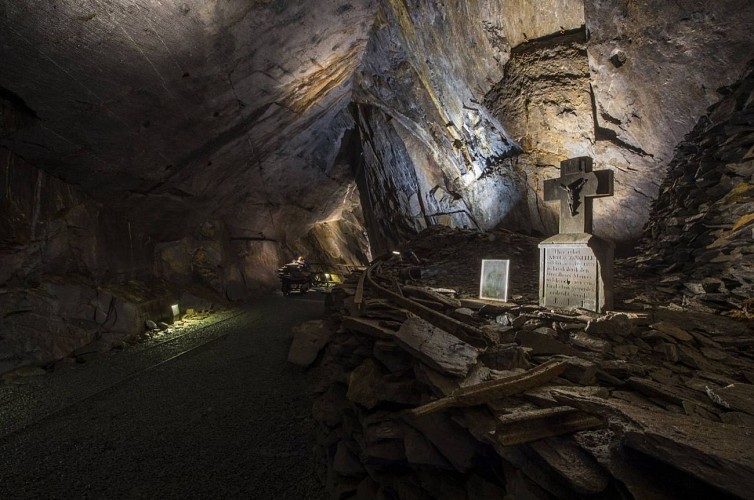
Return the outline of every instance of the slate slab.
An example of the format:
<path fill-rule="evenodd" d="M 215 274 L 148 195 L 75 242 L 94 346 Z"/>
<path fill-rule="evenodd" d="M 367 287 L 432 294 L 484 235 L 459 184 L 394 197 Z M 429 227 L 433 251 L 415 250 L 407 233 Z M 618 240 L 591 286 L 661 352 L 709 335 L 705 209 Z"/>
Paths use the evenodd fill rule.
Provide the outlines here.
<path fill-rule="evenodd" d="M 466 376 L 472 366 L 476 364 L 479 354 L 479 350 L 443 330 L 420 318 L 413 317 L 407 320 L 398 331 L 395 338 L 398 344 L 408 352 L 436 370 L 449 375 L 460 377 Z"/>
<path fill-rule="evenodd" d="M 316 359 L 319 353 L 329 341 L 334 332 L 325 326 L 321 320 L 312 320 L 304 323 L 294 328 L 294 337 L 288 355 L 288 362 L 304 368 L 312 364 Z"/>

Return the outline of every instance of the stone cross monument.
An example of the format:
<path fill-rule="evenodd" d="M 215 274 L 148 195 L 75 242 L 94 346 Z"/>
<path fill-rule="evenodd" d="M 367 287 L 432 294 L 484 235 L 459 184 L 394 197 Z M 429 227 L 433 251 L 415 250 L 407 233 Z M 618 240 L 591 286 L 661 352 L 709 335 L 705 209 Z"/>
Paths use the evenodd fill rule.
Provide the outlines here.
<path fill-rule="evenodd" d="M 612 243 L 592 235 L 593 199 L 597 197 L 612 196 L 614 183 L 612 170 L 592 171 L 593 160 L 589 157 L 578 157 L 561 162 L 560 177 L 544 181 L 544 201 L 560 201 L 559 234 L 540 243 L 539 304 L 546 307 L 574 307 L 603 312 L 613 307 L 613 262 L 614 248 Z"/>
<path fill-rule="evenodd" d="M 588 157 L 579 157 L 561 162 L 560 177 L 555 179 L 551 179 L 544 182 L 544 201 L 554 201 L 561 200 L 559 233 L 592 233 L 593 197 L 613 196 L 613 170 L 605 170 L 592 172 L 592 159 Z"/>

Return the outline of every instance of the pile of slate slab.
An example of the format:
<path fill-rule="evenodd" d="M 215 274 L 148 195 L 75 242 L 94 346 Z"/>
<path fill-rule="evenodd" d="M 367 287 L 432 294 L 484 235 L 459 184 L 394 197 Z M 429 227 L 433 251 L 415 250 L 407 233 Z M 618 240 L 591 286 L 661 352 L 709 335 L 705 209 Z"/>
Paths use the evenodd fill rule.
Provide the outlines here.
<path fill-rule="evenodd" d="M 599 315 L 579 310 L 552 310 L 533 305 L 480 301 L 406 276 L 414 264 L 409 257 L 379 262 L 333 291 L 328 300 L 329 320 L 301 325 L 295 336 L 290 360 L 305 367 L 315 362 L 322 381 L 313 411 L 319 426 L 317 452 L 324 480 L 334 498 L 468 499 L 507 498 L 747 498 L 754 489 L 754 333 L 750 324 L 717 314 L 659 309 Z"/>
<path fill-rule="evenodd" d="M 754 71 L 750 73 L 736 85 L 722 90 L 727 96 L 711 107 L 677 149 L 645 229 L 642 256 L 635 261 L 648 269 L 663 273 L 665 286 L 685 296 L 684 306 L 707 312 L 724 312 L 743 317 L 754 318 Z"/>

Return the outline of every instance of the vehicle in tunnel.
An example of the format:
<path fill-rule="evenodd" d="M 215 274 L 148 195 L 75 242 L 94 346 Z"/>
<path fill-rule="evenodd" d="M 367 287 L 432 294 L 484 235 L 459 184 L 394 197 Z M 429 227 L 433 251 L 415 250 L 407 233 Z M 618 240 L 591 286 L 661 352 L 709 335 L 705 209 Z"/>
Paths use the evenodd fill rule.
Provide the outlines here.
<path fill-rule="evenodd" d="M 281 290 L 286 297 L 292 292 L 305 293 L 308 291 L 316 291 L 328 293 L 334 286 L 343 282 L 343 274 L 349 274 L 348 270 L 344 271 L 336 269 L 336 266 L 325 263 L 310 263 L 302 262 L 300 258 L 289 263 L 278 269 L 278 275 L 281 281 Z"/>
<path fill-rule="evenodd" d="M 312 287 L 312 273 L 309 266 L 303 258 L 303 256 L 289 263 L 278 269 L 278 275 L 281 281 L 281 289 L 284 296 L 288 296 L 291 292 L 296 291 L 300 293 L 305 293 Z"/>

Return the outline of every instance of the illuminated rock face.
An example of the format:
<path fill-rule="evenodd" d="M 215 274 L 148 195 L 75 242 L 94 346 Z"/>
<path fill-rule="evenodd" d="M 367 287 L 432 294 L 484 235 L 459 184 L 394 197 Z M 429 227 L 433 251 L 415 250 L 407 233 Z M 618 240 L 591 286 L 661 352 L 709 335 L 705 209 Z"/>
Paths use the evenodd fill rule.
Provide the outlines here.
<path fill-rule="evenodd" d="M 390 246 L 410 233 L 436 223 L 485 228 L 496 225 L 520 196 L 519 181 L 506 172 L 493 176 L 487 175 L 507 156 L 516 152 L 516 146 L 481 104 L 489 83 L 500 79 L 508 48 L 500 26 L 490 24 L 489 19 L 503 18 L 498 2 L 480 2 L 479 8 L 453 10 L 431 3 L 385 2 L 378 15 L 373 34 L 357 76 L 354 99 L 357 103 L 364 151 L 364 167 L 368 188 L 361 188 L 363 204 L 370 207 L 375 222 L 368 225 L 373 245 Z"/>
<path fill-rule="evenodd" d="M 122 0 L 93 5 L 72 0 L 4 2 L 0 8 L 0 106 L 15 110 L 2 116 L 0 144 L 48 174 L 64 180 L 121 215 L 154 240 L 177 247 L 207 222 L 223 224 L 227 241 L 223 253 L 241 253 L 240 269 L 252 269 L 297 253 L 334 254 L 344 261 L 358 261 L 370 252 L 363 236 L 362 215 L 375 253 L 387 250 L 431 224 L 486 228 L 498 225 L 547 235 L 556 232 L 555 212 L 541 200 L 543 180 L 557 176 L 559 161 L 572 156 L 592 155 L 596 168 L 613 168 L 616 180 L 616 197 L 595 203 L 596 234 L 621 242 L 638 237 L 676 144 L 717 97 L 716 89 L 737 80 L 754 45 L 750 33 L 754 15 L 745 0 L 673 3 L 588 0 L 421 2 L 414 0 L 268 0 L 186 1 Z"/>
<path fill-rule="evenodd" d="M 183 0 L 179 2 L 121 0 L 95 4 L 73 0 L 3 2 L 0 11 L 0 59 L 3 67 L 0 78 L 1 95 L 17 97 L 35 118 L 13 133 L 3 133 L 3 144 L 36 166 L 81 188 L 95 198 L 124 213 L 159 240 L 177 240 L 207 220 L 224 219 L 232 235 L 265 234 L 280 241 L 294 241 L 317 220 L 327 219 L 336 208 L 326 200 L 343 199 L 351 184 L 335 161 L 344 132 L 354 126 L 347 111 L 351 76 L 361 58 L 374 12 L 370 0 L 296 2 L 285 0 Z"/>
<path fill-rule="evenodd" d="M 557 176 L 559 161 L 573 156 L 592 155 L 597 168 L 613 168 L 616 180 L 616 197 L 596 202 L 595 233 L 618 242 L 629 242 L 640 236 L 674 148 L 708 106 L 720 98 L 717 89 L 738 80 L 754 47 L 750 34 L 754 16 L 743 0 L 708 4 L 696 1 L 682 6 L 661 2 L 553 1 L 538 2 L 476 2 L 461 9 L 433 2 L 385 1 L 357 78 L 358 85 L 354 98 L 362 112 L 365 159 L 373 179 L 368 196 L 378 212 L 375 219 L 390 220 L 395 240 L 413 226 L 424 227 L 423 215 L 436 211 L 455 212 L 445 224 L 472 225 L 467 213 L 484 229 L 500 223 L 511 228 L 550 234 L 557 232 L 556 215 L 541 199 L 543 180 Z M 408 184 L 400 197 L 391 196 L 390 178 L 397 167 L 417 182 L 416 192 L 426 207 L 418 214 Z M 380 200 L 406 200 L 400 205 L 379 206 Z M 373 240 L 388 230 L 371 227 Z M 438 202 L 431 192 L 449 193 Z"/>
<path fill-rule="evenodd" d="M 718 89 L 737 81 L 754 49 L 754 12 L 749 1 L 509 0 L 426 1 L 412 0 L 112 0 L 106 3 L 71 0 L 0 1 L 0 219 L 0 287 L 14 287 L 0 311 L 19 309 L 18 333 L 29 327 L 42 346 L 54 330 L 65 340 L 39 359 L 51 359 L 89 339 L 92 332 L 69 321 L 103 307 L 95 285 L 159 277 L 183 288 L 200 284 L 215 298 L 236 300 L 277 286 L 276 267 L 297 254 L 354 265 L 390 249 L 431 224 L 487 229 L 498 225 L 543 235 L 557 232 L 555 207 L 542 202 L 543 181 L 557 176 L 560 160 L 585 154 L 595 158 L 595 168 L 615 170 L 615 196 L 595 202 L 595 233 L 620 243 L 639 236 L 676 146 L 719 95 Z M 685 232 L 679 222 L 707 209 L 674 203 L 679 185 L 668 185 L 661 206 L 673 211 L 670 220 L 649 227 Z M 61 280 L 84 282 L 64 309 L 45 292 L 27 290 Z M 718 220 L 748 231 L 749 218 L 726 202 Z M 725 201 L 732 184 L 721 182 L 703 187 Z M 688 183 L 692 171 L 676 168 Z M 725 104 L 715 114 L 732 114 Z"/>

